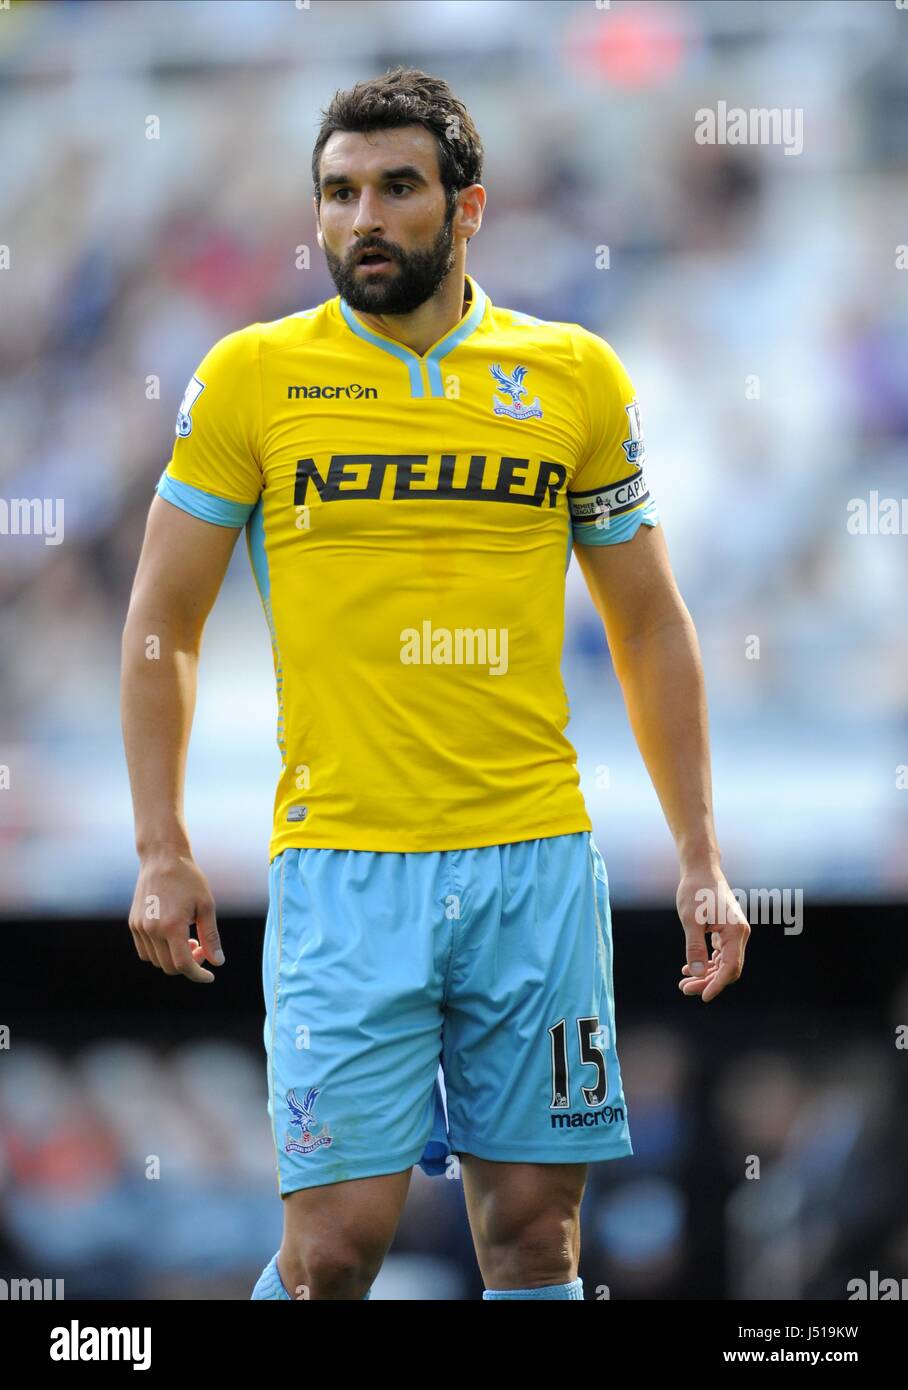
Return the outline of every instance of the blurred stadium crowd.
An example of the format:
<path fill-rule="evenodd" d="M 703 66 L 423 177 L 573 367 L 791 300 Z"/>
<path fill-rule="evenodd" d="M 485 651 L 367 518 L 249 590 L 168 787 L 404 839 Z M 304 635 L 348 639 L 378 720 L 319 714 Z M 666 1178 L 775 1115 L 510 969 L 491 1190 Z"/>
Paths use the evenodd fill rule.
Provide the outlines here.
<path fill-rule="evenodd" d="M 721 1065 L 698 1055 L 678 1029 L 642 1025 L 622 1031 L 620 1049 L 634 1148 L 633 1158 L 591 1165 L 582 1210 L 581 1276 L 589 1299 L 845 1299 L 849 1279 L 900 1275 L 908 1262 L 904 1167 L 905 1113 L 897 1052 L 867 1036 L 818 1045 L 813 1058 L 786 1047 L 758 1047 Z M 164 1054 L 142 1043 L 106 1042 L 80 1048 L 66 1063 L 51 1049 L 19 1043 L 0 1070 L 0 1278 L 62 1278 L 66 1299 L 248 1299 L 258 1274 L 281 1243 L 281 1213 L 260 1059 L 230 1041 L 215 1039 Z M 472 1249 L 461 1182 L 415 1168 L 397 1237 L 374 1286 L 374 1299 L 439 1300 L 480 1298 L 483 1288 Z M 906 1017 L 908 980 L 892 1002 L 893 1017 Z"/>
<path fill-rule="evenodd" d="M 908 792 L 896 788 L 896 766 L 905 760 L 904 539 L 846 532 L 848 498 L 902 493 L 908 423 L 908 273 L 894 267 L 908 209 L 908 15 L 887 3 L 738 4 L 446 3 L 186 3 L 14 5 L 0 27 L 0 106 L 3 136 L 0 218 L 12 261 L 0 288 L 0 487 L 5 498 L 64 499 L 63 544 L 30 534 L 0 536 L 0 733 L 11 786 L 0 795 L 0 909 L 62 912 L 124 907 L 135 884 L 131 813 L 117 717 L 119 638 L 152 490 L 168 458 L 182 389 L 207 348 L 229 330 L 305 308 L 335 293 L 316 243 L 308 166 L 319 111 L 336 89 L 403 59 L 444 74 L 471 109 L 486 146 L 486 223 L 469 248 L 469 269 L 496 303 L 591 327 L 615 345 L 639 388 L 650 478 L 681 587 L 700 630 L 711 708 L 719 833 L 732 886 L 799 887 L 815 896 L 897 896 L 908 884 Z M 271 804 L 278 769 L 271 648 L 241 539 L 207 634 L 189 769 L 187 811 L 195 851 L 224 908 L 263 904 Z M 628 728 L 599 623 L 574 560 L 569 574 L 564 668 L 581 779 L 616 895 L 663 901 L 675 888 L 674 850 Z M 775 145 L 697 145 L 695 111 L 718 102 L 804 108 L 804 150 L 794 158 Z M 309 269 L 296 269 L 298 247 L 309 247 Z"/>

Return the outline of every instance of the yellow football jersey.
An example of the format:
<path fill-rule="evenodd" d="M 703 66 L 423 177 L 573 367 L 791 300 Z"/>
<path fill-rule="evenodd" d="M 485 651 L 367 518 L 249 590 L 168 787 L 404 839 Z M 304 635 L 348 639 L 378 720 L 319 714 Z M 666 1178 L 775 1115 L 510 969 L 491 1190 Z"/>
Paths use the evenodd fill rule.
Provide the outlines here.
<path fill-rule="evenodd" d="M 271 634 L 278 691 L 278 744 L 282 759 L 269 858 L 291 845 L 407 852 L 477 847 L 592 829 L 579 786 L 575 750 L 565 735 L 569 709 L 561 675 L 565 578 L 571 545 L 619 543 L 658 518 L 644 480 L 640 415 L 630 378 L 610 344 L 578 324 L 547 321 L 495 306 L 469 275 L 462 319 L 423 355 L 368 327 L 339 295 L 311 309 L 232 332 L 213 346 L 191 380 L 178 412 L 175 448 L 156 489 L 165 500 L 212 524 L 246 528 L 248 551 Z"/>

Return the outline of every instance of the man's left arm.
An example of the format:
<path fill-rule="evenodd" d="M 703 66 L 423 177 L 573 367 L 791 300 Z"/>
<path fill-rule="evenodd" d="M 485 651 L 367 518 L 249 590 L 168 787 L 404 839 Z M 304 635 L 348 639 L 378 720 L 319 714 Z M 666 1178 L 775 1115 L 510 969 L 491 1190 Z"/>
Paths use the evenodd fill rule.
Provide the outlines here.
<path fill-rule="evenodd" d="M 750 927 L 723 874 L 713 818 L 707 707 L 699 645 L 693 622 L 675 582 L 661 525 L 639 525 L 631 539 L 614 544 L 577 544 L 574 550 L 603 625 L 632 729 L 678 849 L 681 876 L 676 901 L 685 936 L 687 959 L 678 988 L 707 1002 L 741 976 Z M 704 924 L 711 924 L 712 956 L 707 951 Z"/>

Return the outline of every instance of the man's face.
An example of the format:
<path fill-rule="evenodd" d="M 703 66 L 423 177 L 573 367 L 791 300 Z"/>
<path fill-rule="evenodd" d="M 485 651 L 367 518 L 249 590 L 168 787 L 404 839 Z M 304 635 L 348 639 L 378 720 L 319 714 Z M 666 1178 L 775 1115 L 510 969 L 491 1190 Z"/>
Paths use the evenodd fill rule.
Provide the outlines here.
<path fill-rule="evenodd" d="M 447 214 L 444 188 L 440 180 L 437 143 L 433 134 L 419 124 L 364 133 L 335 132 L 327 142 L 320 161 L 322 199 L 319 211 L 319 243 L 325 251 L 328 267 L 338 292 L 353 309 L 372 314 L 404 314 L 413 311 L 438 291 L 454 263 L 453 217 Z"/>

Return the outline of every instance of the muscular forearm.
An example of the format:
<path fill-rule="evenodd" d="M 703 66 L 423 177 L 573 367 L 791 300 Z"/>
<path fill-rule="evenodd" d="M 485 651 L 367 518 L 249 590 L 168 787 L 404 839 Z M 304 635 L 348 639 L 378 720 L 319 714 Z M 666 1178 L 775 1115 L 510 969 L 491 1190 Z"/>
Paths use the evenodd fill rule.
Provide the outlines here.
<path fill-rule="evenodd" d="M 196 696 L 199 644 L 198 636 L 182 633 L 168 621 L 140 608 L 131 608 L 125 625 L 122 645 L 121 714 L 125 748 L 133 800 L 137 851 L 141 856 L 165 844 L 189 854 L 189 839 L 184 819 L 183 792 L 187 752 Z"/>
<path fill-rule="evenodd" d="M 707 706 L 697 635 L 689 615 L 679 615 L 648 631 L 625 639 L 611 652 L 632 728 L 678 850 L 682 868 L 694 865 L 718 868 L 720 857 L 713 820 Z"/>

